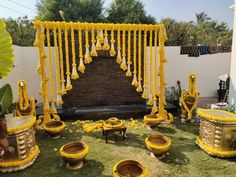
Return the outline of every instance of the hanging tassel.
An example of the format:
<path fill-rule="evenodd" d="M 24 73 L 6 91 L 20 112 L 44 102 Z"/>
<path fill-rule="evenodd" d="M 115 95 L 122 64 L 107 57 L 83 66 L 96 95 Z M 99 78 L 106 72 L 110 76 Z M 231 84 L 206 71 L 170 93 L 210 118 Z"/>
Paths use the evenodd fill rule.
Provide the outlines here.
<path fill-rule="evenodd" d="M 152 112 L 156 113 L 158 111 L 157 106 L 156 98 L 154 98 L 153 101 Z"/>
<path fill-rule="evenodd" d="M 107 30 L 105 30 L 105 35 L 104 33 L 105 38 L 104 41 L 103 50 L 109 50 L 110 48 L 108 40 L 108 39 L 107 35 L 108 37 Z"/>
<path fill-rule="evenodd" d="M 130 68 L 130 64 L 129 64 L 127 69 L 126 76 L 128 77 L 132 76 L 131 69 Z"/>
<path fill-rule="evenodd" d="M 126 58 L 127 57 L 123 56 L 122 62 L 120 66 L 122 70 L 123 69 L 124 71 L 127 70 Z"/>
<path fill-rule="evenodd" d="M 92 44 L 90 55 L 96 57 L 98 56 L 96 49 L 96 46 L 94 42 Z"/>
<path fill-rule="evenodd" d="M 152 96 L 153 95 L 149 94 L 147 105 L 153 105 L 153 101 Z"/>
<path fill-rule="evenodd" d="M 96 50 L 98 51 L 102 50 L 102 47 L 100 42 L 98 38 L 97 40 L 96 45 Z"/>
<path fill-rule="evenodd" d="M 67 75 L 67 81 L 66 86 L 66 90 L 71 90 L 72 88 L 70 77 L 70 75 Z"/>
<path fill-rule="evenodd" d="M 51 102 L 51 113 L 55 114 L 56 112 L 57 114 L 57 108 L 56 110 L 55 103 L 53 102 Z"/>
<path fill-rule="evenodd" d="M 136 90 L 138 92 L 142 92 L 142 87 L 140 79 L 138 82 L 138 86 Z"/>
<path fill-rule="evenodd" d="M 78 70 L 82 73 L 84 73 L 85 69 L 84 63 L 83 62 L 83 58 L 81 56 L 79 65 Z"/>
<path fill-rule="evenodd" d="M 73 64 L 72 67 L 72 72 L 71 79 L 75 80 L 75 79 L 79 78 L 79 76 L 77 72 L 76 65 L 77 64 Z"/>
<path fill-rule="evenodd" d="M 137 87 L 138 85 L 136 72 L 135 74 L 134 72 L 133 76 L 133 80 L 131 85 Z"/>
<path fill-rule="evenodd" d="M 84 63 L 85 61 L 85 64 L 88 64 L 92 62 L 92 59 L 90 55 L 89 48 L 90 47 L 86 47 L 85 59 Z M 86 44 L 86 46 L 87 46 L 87 45 Z"/>
<path fill-rule="evenodd" d="M 113 57 L 114 57 L 116 53 L 115 50 L 114 46 L 114 42 L 111 42 L 110 56 Z"/>
<path fill-rule="evenodd" d="M 143 91 L 142 96 L 143 99 L 147 99 L 148 98 L 147 93 L 147 89 L 144 87 Z"/>
<path fill-rule="evenodd" d="M 57 106 L 59 106 L 63 104 L 62 98 L 60 93 L 57 93 L 57 101 L 56 102 Z"/>
<path fill-rule="evenodd" d="M 118 64 L 121 64 L 122 60 L 121 55 L 121 50 L 119 48 L 118 51 L 116 61 Z"/>
<path fill-rule="evenodd" d="M 68 92 L 67 91 L 65 88 L 65 82 L 64 80 L 61 84 L 61 91 L 62 95 L 64 95 Z"/>

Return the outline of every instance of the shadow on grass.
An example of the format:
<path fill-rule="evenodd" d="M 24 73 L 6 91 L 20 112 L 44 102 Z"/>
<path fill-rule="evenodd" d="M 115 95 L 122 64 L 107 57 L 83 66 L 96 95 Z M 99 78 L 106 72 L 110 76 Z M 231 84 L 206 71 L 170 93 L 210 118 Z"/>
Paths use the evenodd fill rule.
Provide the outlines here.
<path fill-rule="evenodd" d="M 175 123 L 176 128 L 181 130 L 192 134 L 197 135 L 199 134 L 199 123 L 182 123 L 179 117 L 178 116 L 175 120 L 174 125 Z"/>

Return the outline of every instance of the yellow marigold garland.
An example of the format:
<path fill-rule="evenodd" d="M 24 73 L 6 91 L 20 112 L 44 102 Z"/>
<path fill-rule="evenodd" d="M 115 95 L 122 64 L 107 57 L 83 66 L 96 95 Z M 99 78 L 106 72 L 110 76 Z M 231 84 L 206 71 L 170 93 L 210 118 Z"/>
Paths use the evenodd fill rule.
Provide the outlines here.
<path fill-rule="evenodd" d="M 116 62 L 119 64 L 121 64 L 122 60 L 121 55 L 121 50 L 120 35 L 120 29 L 118 29 L 117 32 L 117 53 Z"/>
<path fill-rule="evenodd" d="M 81 73 L 84 73 L 85 69 L 84 63 L 83 60 L 83 51 L 82 36 L 82 31 L 80 27 L 78 30 L 79 45 L 79 55 L 80 61 L 78 69 Z"/>
<path fill-rule="evenodd" d="M 88 64 L 92 62 L 92 59 L 90 55 L 89 46 L 90 48 L 89 43 L 89 36 L 88 32 L 89 34 L 88 28 L 86 28 L 85 33 L 85 44 L 86 42 L 85 47 L 85 54 L 84 58 L 86 58 L 84 60 L 85 64 Z"/>
<path fill-rule="evenodd" d="M 153 105 L 153 94 L 152 96 L 153 92 L 153 82 L 152 84 L 153 76 L 152 78 L 153 73 L 152 68 L 153 68 L 152 61 L 153 60 L 152 57 L 152 41 L 153 31 L 151 30 L 148 32 L 150 33 L 149 44 L 149 56 L 150 54 L 149 59 L 149 68 L 150 66 L 149 71 L 149 96 L 147 104 L 149 105 Z"/>
<path fill-rule="evenodd" d="M 136 42 L 137 38 L 136 40 L 136 34 L 137 30 L 134 30 L 133 38 L 134 42 L 133 50 L 134 54 L 133 52 L 134 67 L 133 76 L 132 85 L 136 87 L 138 86 L 137 77 L 137 70 L 136 66 L 137 68 L 136 63 L 136 46 L 137 48 Z"/>
<path fill-rule="evenodd" d="M 61 105 L 62 103 L 62 95 L 60 87 L 60 73 L 59 58 L 57 39 L 57 30 L 55 26 L 54 26 L 53 30 L 54 36 L 54 41 L 55 57 L 56 73 L 56 89 L 57 97 L 56 101 L 57 105 Z"/>
<path fill-rule="evenodd" d="M 114 57 L 116 53 L 114 45 L 115 41 L 114 36 L 114 31 L 112 28 L 111 33 L 111 43 L 110 56 L 113 57 Z"/>
<path fill-rule="evenodd" d="M 132 64 L 131 59 L 131 31 L 129 28 L 128 33 L 128 60 L 127 64 L 128 64 L 126 75 L 126 76 L 130 77 L 128 76 L 132 76 L 130 65 Z"/>
<path fill-rule="evenodd" d="M 67 77 L 66 84 L 66 90 L 71 90 L 72 88 L 70 77 L 70 73 L 71 75 L 70 70 L 69 55 L 68 40 L 68 26 L 64 21 L 64 33 L 65 31 L 64 35 L 65 39 L 65 43 L 66 59 L 66 73 Z"/>
<path fill-rule="evenodd" d="M 96 50 L 98 51 L 102 50 L 101 40 L 102 41 L 101 39 L 99 30 L 97 30 L 97 38 L 96 36 L 97 40 L 96 45 Z"/>
<path fill-rule="evenodd" d="M 167 141 L 168 140 L 166 144 L 164 145 L 159 145 L 153 144 L 150 140 L 149 142 L 148 136 L 145 140 L 146 145 L 151 148 L 156 150 L 160 150 L 164 151 L 169 149 L 171 145 L 171 140 L 170 139 L 166 137 Z"/>
<path fill-rule="evenodd" d="M 120 65 L 121 69 L 125 71 L 126 69 L 127 71 L 126 56 L 126 33 L 125 29 L 123 29 L 122 36 L 122 61 Z"/>
<path fill-rule="evenodd" d="M 95 38 L 94 29 L 92 29 L 91 31 L 92 41 L 91 39 L 92 45 L 90 55 L 96 57 L 98 56 L 96 49 L 96 47 L 95 42 L 96 42 Z"/>
<path fill-rule="evenodd" d="M 66 126 L 64 122 L 63 121 L 59 121 L 63 124 L 61 126 L 55 127 L 47 127 L 46 124 L 43 124 L 43 129 L 49 132 L 58 133 L 62 131 Z"/>
<path fill-rule="evenodd" d="M 143 62 L 144 64 L 143 69 L 144 67 L 143 74 L 144 72 L 143 77 L 143 92 L 142 97 L 143 99 L 147 99 L 148 98 L 146 86 L 147 83 L 145 82 L 147 82 L 146 77 L 146 63 L 147 57 L 146 59 L 147 52 L 146 54 L 147 39 L 147 31 L 145 27 L 144 34 L 144 48 L 143 46 L 144 50 L 144 62 Z"/>
<path fill-rule="evenodd" d="M 110 48 L 108 40 L 108 35 L 107 30 L 104 30 L 104 41 L 103 50 L 109 50 Z"/>
<path fill-rule="evenodd" d="M 62 41 L 62 37 L 61 26 L 60 24 L 58 28 L 59 36 L 59 43 L 60 59 L 60 70 L 61 68 L 60 72 L 61 76 L 60 75 L 61 79 L 61 91 L 62 95 L 66 94 L 67 90 L 66 92 L 65 85 L 64 70 L 64 61 L 63 56 Z"/>
<path fill-rule="evenodd" d="M 74 35 L 74 26 L 73 22 L 70 22 L 71 30 L 71 38 L 72 54 L 72 71 L 71 78 L 74 80 L 78 78 L 79 78 L 79 76 L 77 72 L 76 61 L 75 48 L 75 44 L 74 40 L 75 42 Z"/>
<path fill-rule="evenodd" d="M 140 32 L 142 32 L 140 28 L 139 30 L 138 43 L 138 85 L 136 91 L 138 92 L 142 92 L 142 83 L 141 85 L 142 77 L 142 71 L 141 67 L 142 69 L 141 54 L 142 49 L 141 46 L 141 37 L 142 33 Z"/>

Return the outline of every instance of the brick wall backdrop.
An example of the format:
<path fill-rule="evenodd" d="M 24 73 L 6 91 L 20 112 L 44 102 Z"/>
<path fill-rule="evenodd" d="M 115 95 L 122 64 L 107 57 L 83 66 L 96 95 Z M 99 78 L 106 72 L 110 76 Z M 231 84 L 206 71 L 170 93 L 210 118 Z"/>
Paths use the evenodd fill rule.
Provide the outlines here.
<path fill-rule="evenodd" d="M 66 108 L 72 107 L 95 106 L 119 105 L 132 104 L 144 104 L 145 101 L 141 98 L 141 93 L 136 92 L 136 88 L 131 85 L 132 77 L 126 77 L 124 71 L 120 69 L 119 63 L 116 63 L 116 58 L 109 56 L 108 52 L 99 52 L 99 57 L 93 57 L 93 62 L 86 65 L 85 74 L 79 73 L 80 78 L 74 81 L 72 80 L 73 89 L 63 96 L 63 103 L 64 101 L 63 107 Z"/>

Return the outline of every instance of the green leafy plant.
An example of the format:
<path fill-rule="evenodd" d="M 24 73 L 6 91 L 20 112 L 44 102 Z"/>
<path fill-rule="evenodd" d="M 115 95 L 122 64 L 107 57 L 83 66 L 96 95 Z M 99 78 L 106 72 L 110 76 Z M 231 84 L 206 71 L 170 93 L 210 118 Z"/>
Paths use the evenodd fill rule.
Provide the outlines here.
<path fill-rule="evenodd" d="M 12 43 L 12 39 L 8 32 L 6 30 L 6 25 L 4 21 L 2 20 L 0 20 L 0 79 L 1 79 L 9 74 L 8 73 L 12 70 L 13 66 L 14 58 Z M 9 84 L 5 84 L 0 90 L 0 116 L 1 114 L 0 119 L 3 118 L 4 118 L 3 114 L 9 111 L 9 107 L 12 105 L 13 98 L 11 86 Z"/>

